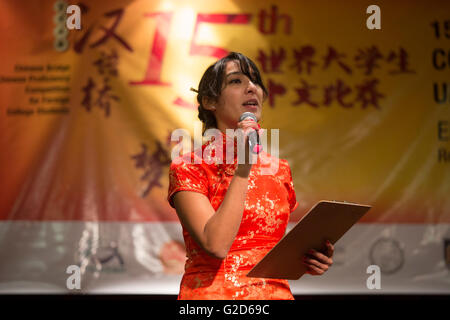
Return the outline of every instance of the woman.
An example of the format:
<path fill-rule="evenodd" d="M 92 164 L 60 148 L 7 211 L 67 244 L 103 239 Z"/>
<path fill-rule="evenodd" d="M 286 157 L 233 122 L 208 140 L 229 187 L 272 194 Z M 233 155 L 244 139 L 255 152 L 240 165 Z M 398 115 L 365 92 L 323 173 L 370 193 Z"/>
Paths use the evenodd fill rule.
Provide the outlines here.
<path fill-rule="evenodd" d="M 225 151 L 230 144 L 236 148 L 237 142 L 235 138 L 226 135 L 226 129 L 241 129 L 245 132 L 246 162 L 238 164 L 236 155 L 232 164 L 223 163 L 197 164 L 192 161 L 183 161 L 178 164 L 172 163 L 169 174 L 170 180 L 168 198 L 170 205 L 175 208 L 182 225 L 187 254 L 185 272 L 180 287 L 179 299 L 293 299 L 287 280 L 251 278 L 245 276 L 252 268 L 283 236 L 289 219 L 289 215 L 297 206 L 290 169 L 286 160 L 277 159 L 264 151 L 257 155 L 248 152 L 248 133 L 253 130 L 260 131 L 260 126 L 252 120 L 238 121 L 243 112 L 253 112 L 260 121 L 263 102 L 268 95 L 257 67 L 250 59 L 239 53 L 232 52 L 209 67 L 205 72 L 199 84 L 197 100 L 200 120 L 204 123 L 204 129 L 217 128 L 221 133 L 222 139 L 205 143 L 202 147 L 203 152 L 211 143 L 221 144 Z M 310 256 L 303 258 L 310 274 L 317 275 L 323 274 L 332 263 L 333 246 L 329 242 L 325 253 L 312 251 Z M 273 175 L 261 175 L 263 163 L 269 163 L 279 161 L 278 171 Z M 199 154 L 194 152 L 188 155 L 188 160 L 192 160 Z M 256 161 L 250 161 L 251 157 L 257 157 Z"/>

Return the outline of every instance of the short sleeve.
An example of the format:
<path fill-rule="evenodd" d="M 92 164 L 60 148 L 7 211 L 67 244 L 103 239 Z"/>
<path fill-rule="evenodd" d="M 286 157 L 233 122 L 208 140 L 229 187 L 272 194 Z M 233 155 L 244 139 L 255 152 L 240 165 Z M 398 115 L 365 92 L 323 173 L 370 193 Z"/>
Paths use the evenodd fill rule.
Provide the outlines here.
<path fill-rule="evenodd" d="M 205 170 L 199 164 L 195 164 L 187 163 L 183 162 L 179 164 L 172 163 L 169 170 L 169 180 L 168 197 L 167 199 L 170 205 L 170 206 L 174 208 L 173 200 L 173 196 L 176 192 L 181 191 L 192 191 L 201 193 L 208 197 L 208 179 Z"/>
<path fill-rule="evenodd" d="M 299 205 L 296 199 L 296 196 L 293 182 L 291 170 L 289 165 L 286 160 L 287 165 L 288 175 L 288 179 L 286 183 L 285 184 L 287 188 L 288 192 L 288 200 L 290 208 L 290 212 L 292 213 L 298 206 Z"/>

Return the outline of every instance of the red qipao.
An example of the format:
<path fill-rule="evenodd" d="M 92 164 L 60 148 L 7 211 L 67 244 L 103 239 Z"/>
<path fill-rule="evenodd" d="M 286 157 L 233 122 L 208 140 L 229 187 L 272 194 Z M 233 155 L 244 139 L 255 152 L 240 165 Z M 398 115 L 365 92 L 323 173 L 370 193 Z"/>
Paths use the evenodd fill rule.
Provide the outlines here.
<path fill-rule="evenodd" d="M 295 194 L 290 168 L 287 161 L 278 159 L 263 151 L 257 163 L 253 165 L 249 176 L 248 191 L 242 219 L 238 233 L 225 259 L 218 259 L 209 255 L 196 243 L 183 226 L 183 234 L 187 255 L 184 274 L 180 286 L 179 299 L 294 299 L 287 280 L 252 278 L 245 276 L 284 235 L 290 214 L 298 205 Z M 191 191 L 201 193 L 208 198 L 214 210 L 218 209 L 225 196 L 237 165 L 237 156 L 234 154 L 234 164 L 225 164 L 225 156 L 222 164 L 206 164 L 205 159 L 215 160 L 214 144 L 221 143 L 225 155 L 226 145 L 233 146 L 233 139 L 222 133 L 222 141 L 208 142 L 202 145 L 202 155 L 206 150 L 214 150 L 199 164 L 193 163 L 194 157 L 198 157 L 195 151 L 182 157 L 183 161 L 177 165 L 174 160 L 170 166 L 168 200 L 173 208 L 173 195 L 179 191 Z M 271 174 L 264 173 L 263 169 L 267 170 L 270 166 L 267 161 L 271 162 L 272 166 L 278 162 L 278 170 Z M 233 149 L 236 150 L 236 142 Z"/>

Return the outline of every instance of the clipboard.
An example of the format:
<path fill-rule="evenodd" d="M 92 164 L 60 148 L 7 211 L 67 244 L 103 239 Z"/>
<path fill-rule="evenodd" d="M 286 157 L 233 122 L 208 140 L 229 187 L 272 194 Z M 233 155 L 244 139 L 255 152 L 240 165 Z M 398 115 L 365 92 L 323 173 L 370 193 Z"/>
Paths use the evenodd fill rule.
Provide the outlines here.
<path fill-rule="evenodd" d="M 307 270 L 306 266 L 302 263 L 302 258 L 310 248 L 319 251 L 325 250 L 324 243 L 327 239 L 334 245 L 372 206 L 346 202 L 330 201 L 322 200 L 312 207 L 309 211 L 247 274 L 248 277 L 298 280 Z"/>

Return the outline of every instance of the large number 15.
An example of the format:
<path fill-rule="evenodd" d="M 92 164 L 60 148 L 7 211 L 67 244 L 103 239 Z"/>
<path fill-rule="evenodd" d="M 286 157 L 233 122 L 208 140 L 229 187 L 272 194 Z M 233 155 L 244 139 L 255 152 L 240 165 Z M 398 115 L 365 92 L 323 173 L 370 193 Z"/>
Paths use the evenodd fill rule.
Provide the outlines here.
<path fill-rule="evenodd" d="M 151 51 L 150 53 L 146 72 L 143 80 L 139 81 L 131 81 L 130 85 L 156 85 L 169 86 L 172 84 L 161 81 L 161 70 L 167 42 L 167 36 L 169 32 L 173 16 L 172 12 L 147 13 L 145 17 L 156 17 L 156 29 Z M 189 55 L 197 55 L 213 57 L 220 59 L 229 52 L 222 48 L 205 45 L 200 45 L 196 43 L 200 23 L 242 24 L 250 23 L 251 14 L 202 14 L 198 13 L 194 29 L 194 33 L 191 41 Z"/>

